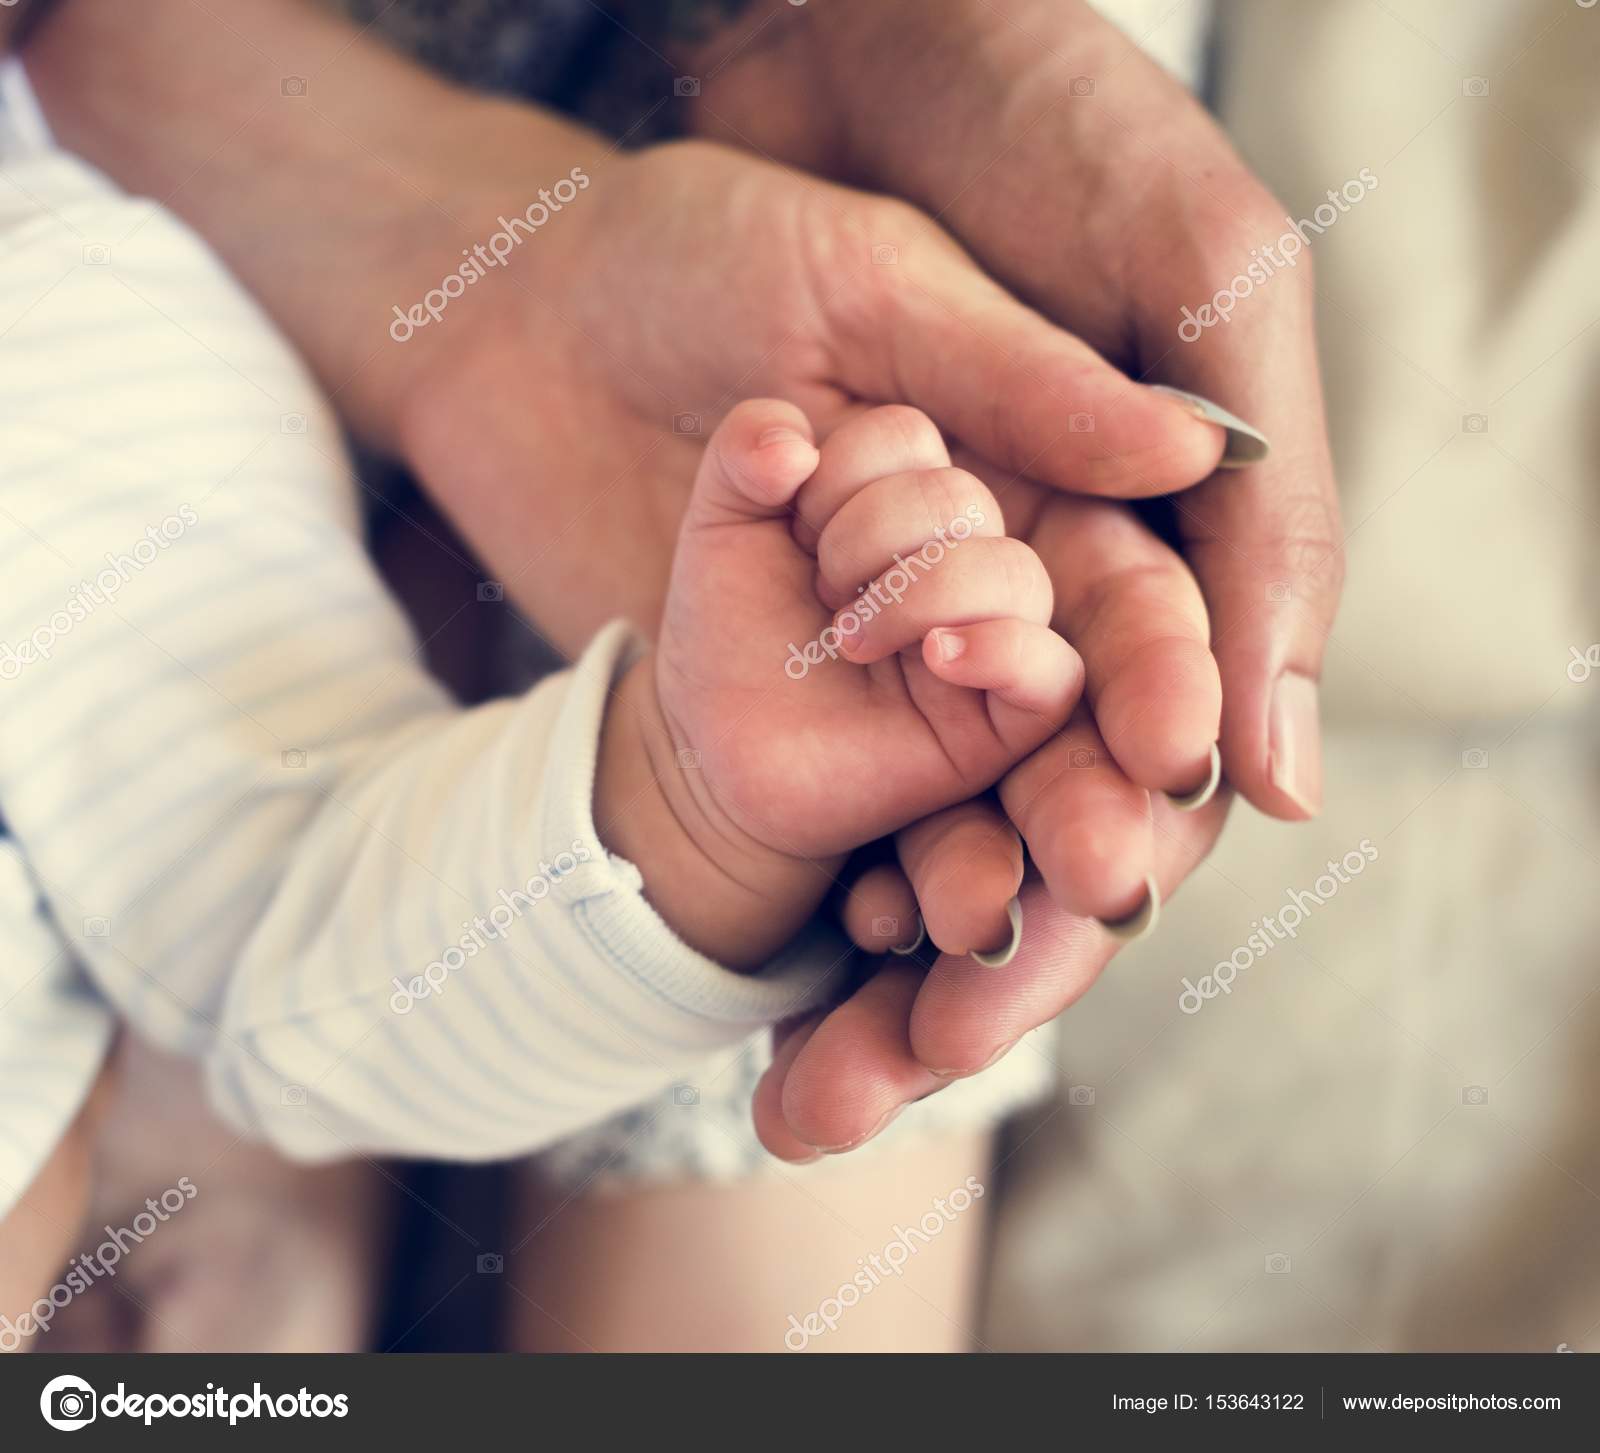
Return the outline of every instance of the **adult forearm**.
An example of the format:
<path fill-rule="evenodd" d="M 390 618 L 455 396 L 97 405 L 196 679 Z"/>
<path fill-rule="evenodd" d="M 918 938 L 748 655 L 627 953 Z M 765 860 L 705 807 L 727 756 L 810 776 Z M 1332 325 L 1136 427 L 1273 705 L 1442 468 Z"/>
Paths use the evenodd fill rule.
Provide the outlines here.
<path fill-rule="evenodd" d="M 462 253 L 494 232 L 498 213 L 526 208 L 539 184 L 549 185 L 603 149 L 593 135 L 530 108 L 473 96 L 437 78 L 304 0 L 232 0 L 225 11 L 190 0 L 57 0 L 28 39 L 24 56 L 49 118 L 64 142 L 132 189 L 176 211 L 208 239 L 307 357 L 351 424 L 373 442 L 392 445 L 400 431 L 398 416 L 442 329 L 397 345 L 387 333 L 395 306 L 406 308 L 461 264 Z M 508 195 L 489 162 L 512 149 L 530 195 Z"/>
<path fill-rule="evenodd" d="M 679 65 L 698 82 L 696 97 L 686 108 L 689 128 L 699 134 L 757 150 L 790 163 L 880 190 L 899 180 L 901 150 L 925 150 L 931 100 L 941 115 L 957 104 L 993 102 L 995 89 L 987 84 L 985 57 L 973 50 L 974 42 L 1004 28 L 986 0 L 813 0 L 799 7 L 788 0 L 702 0 L 686 22 L 661 39 Z M 987 12 L 991 25 L 973 25 L 975 6 Z M 942 81 L 936 92 L 928 83 L 936 74 Z"/>

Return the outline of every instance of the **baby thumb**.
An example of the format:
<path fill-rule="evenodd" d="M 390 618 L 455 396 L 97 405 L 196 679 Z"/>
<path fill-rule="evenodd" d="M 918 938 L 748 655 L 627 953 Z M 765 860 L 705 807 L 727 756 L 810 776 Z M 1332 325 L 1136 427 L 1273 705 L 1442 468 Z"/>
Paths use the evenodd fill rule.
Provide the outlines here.
<path fill-rule="evenodd" d="M 687 520 L 691 528 L 722 523 L 752 522 L 786 516 L 796 492 L 817 468 L 819 458 L 809 421 L 798 407 L 778 400 L 764 399 L 742 402 L 731 411 L 713 435 L 700 464 Z"/>

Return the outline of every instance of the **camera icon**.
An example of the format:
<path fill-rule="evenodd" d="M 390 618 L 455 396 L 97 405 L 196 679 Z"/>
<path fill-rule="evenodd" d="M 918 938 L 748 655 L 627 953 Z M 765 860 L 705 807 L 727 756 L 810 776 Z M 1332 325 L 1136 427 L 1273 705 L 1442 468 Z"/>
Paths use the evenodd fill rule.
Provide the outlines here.
<path fill-rule="evenodd" d="M 1487 433 L 1489 429 L 1488 415 L 1475 413 L 1463 416 L 1461 423 L 1463 433 Z"/>
<path fill-rule="evenodd" d="M 106 917 L 97 915 L 85 917 L 83 921 L 83 930 L 84 936 L 89 937 L 108 938 L 110 930 L 110 920 Z"/>
<path fill-rule="evenodd" d="M 293 76 L 283 77 L 281 83 L 281 94 L 286 97 L 301 97 L 307 94 L 307 83 L 305 77 Z"/>
<path fill-rule="evenodd" d="M 111 249 L 107 244 L 92 243 L 84 245 L 83 252 L 83 262 L 87 265 L 109 265 L 111 261 Z"/>
<path fill-rule="evenodd" d="M 1095 93 L 1096 84 L 1094 78 L 1086 76 L 1076 76 L 1071 79 L 1069 84 L 1070 94 L 1075 97 L 1092 97 Z"/>
<path fill-rule="evenodd" d="M 693 1106 L 700 1104 L 700 1093 L 696 1087 L 685 1085 L 677 1085 L 673 1091 L 673 1099 L 675 1104 L 681 1106 Z"/>
<path fill-rule="evenodd" d="M 307 431 L 307 420 L 305 415 L 298 413 L 286 413 L 280 416 L 280 431 L 287 435 L 304 435 Z"/>
<path fill-rule="evenodd" d="M 895 265 L 898 261 L 898 247 L 892 244 L 881 243 L 873 246 L 871 250 L 871 259 L 874 265 L 884 266 Z"/>
<path fill-rule="evenodd" d="M 280 1091 L 280 1105 L 287 1107 L 304 1107 L 307 1102 L 307 1092 L 304 1086 L 293 1084 L 283 1085 Z"/>
<path fill-rule="evenodd" d="M 476 1269 L 478 1274 L 493 1275 L 503 1274 L 504 1268 L 504 1259 L 501 1253 L 488 1252 L 479 1254 L 476 1259 Z"/>
<path fill-rule="evenodd" d="M 1069 751 L 1068 766 L 1072 769 L 1093 769 L 1096 764 L 1096 754 L 1093 749 L 1085 748 L 1076 748 Z"/>
<path fill-rule="evenodd" d="M 97 1413 L 97 1394 L 80 1378 L 73 1375 L 62 1375 L 50 1380 L 40 1392 L 40 1409 L 45 1421 L 57 1430 L 75 1430 L 95 1420 Z"/>
<path fill-rule="evenodd" d="M 1284 603 L 1290 601 L 1292 597 L 1292 591 L 1290 583 L 1285 581 L 1273 581 L 1266 584 L 1264 593 L 1266 601 L 1270 603 Z"/>
<path fill-rule="evenodd" d="M 1462 1104 L 1470 1106 L 1482 1106 L 1488 1104 L 1490 1095 L 1488 1087 L 1477 1085 L 1463 1087 L 1461 1095 Z"/>
<path fill-rule="evenodd" d="M 678 76 L 674 82 L 674 96 L 681 98 L 691 98 L 699 96 L 701 88 L 699 79 L 692 76 Z"/>
<path fill-rule="evenodd" d="M 679 750 L 676 755 L 677 765 L 684 770 L 696 770 L 701 767 L 702 759 L 701 753 L 696 749 L 685 748 Z"/>
<path fill-rule="evenodd" d="M 874 918 L 871 923 L 871 932 L 875 938 L 889 939 L 899 935 L 899 920 L 892 916 L 879 916 Z"/>
<path fill-rule="evenodd" d="M 1489 760 L 1487 750 L 1480 748 L 1471 748 L 1462 752 L 1461 762 L 1463 769 L 1479 770 L 1488 768 Z"/>
<path fill-rule="evenodd" d="M 297 748 L 285 749 L 281 754 L 281 766 L 286 769 L 304 769 L 307 764 L 307 752 L 303 749 Z"/>
<path fill-rule="evenodd" d="M 1463 78 L 1462 91 L 1465 96 L 1472 97 L 1487 97 L 1490 92 L 1490 78 L 1481 76 Z"/>
<path fill-rule="evenodd" d="M 1067 1097 L 1069 1105 L 1078 1106 L 1093 1106 L 1096 1102 L 1096 1093 L 1093 1087 L 1085 1085 L 1074 1085 L 1069 1088 Z"/>
<path fill-rule="evenodd" d="M 504 586 L 498 582 L 492 581 L 483 581 L 478 584 L 476 593 L 479 603 L 490 603 L 504 601 Z"/>
<path fill-rule="evenodd" d="M 1090 413 L 1074 413 L 1069 415 L 1068 428 L 1070 433 L 1092 433 L 1095 429 L 1095 416 Z"/>
<path fill-rule="evenodd" d="M 674 416 L 673 423 L 674 432 L 680 434 L 692 434 L 697 435 L 702 433 L 702 421 L 700 415 L 692 413 L 680 413 Z"/>
<path fill-rule="evenodd" d="M 1291 1260 L 1288 1255 L 1281 1253 L 1272 1253 L 1265 1256 L 1264 1269 L 1267 1274 L 1288 1274 L 1291 1270 Z"/>

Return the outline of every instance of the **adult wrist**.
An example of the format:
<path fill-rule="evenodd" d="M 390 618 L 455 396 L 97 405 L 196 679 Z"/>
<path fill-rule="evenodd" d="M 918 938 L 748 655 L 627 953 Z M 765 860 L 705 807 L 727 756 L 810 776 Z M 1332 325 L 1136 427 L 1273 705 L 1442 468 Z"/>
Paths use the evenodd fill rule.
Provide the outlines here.
<path fill-rule="evenodd" d="M 909 110 L 900 100 L 902 78 L 920 74 L 968 0 L 952 0 L 937 6 L 898 0 L 816 0 L 800 6 L 788 0 L 751 0 L 731 19 L 708 33 L 680 42 L 674 54 L 695 94 L 685 107 L 688 129 L 696 134 L 758 150 L 789 164 L 864 186 L 899 172 L 905 116 L 923 113 L 922 103 Z"/>

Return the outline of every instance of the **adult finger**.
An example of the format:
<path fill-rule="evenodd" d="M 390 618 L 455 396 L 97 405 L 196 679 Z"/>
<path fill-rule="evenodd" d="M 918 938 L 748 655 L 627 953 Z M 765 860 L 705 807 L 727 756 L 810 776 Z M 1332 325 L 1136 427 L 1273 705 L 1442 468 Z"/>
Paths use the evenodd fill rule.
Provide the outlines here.
<path fill-rule="evenodd" d="M 1220 475 L 1178 499 L 1177 511 L 1189 558 L 1205 594 L 1223 689 L 1221 750 L 1228 779 L 1259 809 L 1282 818 L 1314 817 L 1323 802 L 1318 682 L 1343 580 L 1342 529 L 1324 425 L 1308 303 L 1289 299 L 1263 308 L 1260 322 L 1224 338 L 1201 337 L 1194 350 L 1169 358 L 1170 376 L 1256 421 L 1273 439 L 1273 452 L 1263 463 Z"/>
<path fill-rule="evenodd" d="M 908 949 L 921 934 L 918 902 L 911 883 L 898 864 L 882 861 L 869 867 L 850 885 L 841 908 L 841 921 L 846 934 L 858 948 L 873 954 L 885 954 L 897 948 Z"/>
<path fill-rule="evenodd" d="M 779 1098 L 783 1120 L 791 1135 L 812 1148 L 836 1154 L 860 1146 L 881 1131 L 907 1105 L 941 1088 L 942 1082 L 916 1061 L 910 1049 L 909 1028 L 912 1009 L 924 972 L 906 960 L 889 960 L 847 1001 L 830 1012 L 811 1033 L 783 1074 Z"/>
<path fill-rule="evenodd" d="M 1018 956 L 1004 969 L 987 968 L 969 957 L 943 955 L 922 981 L 911 1015 L 910 1040 L 917 1061 L 944 1080 L 976 1073 L 997 1061 L 1023 1034 L 1055 1017 L 1088 990 L 1121 946 L 1095 920 L 1061 910 L 1044 883 L 1031 875 L 1022 888 L 1023 934 Z M 1190 871 L 1209 851 L 1227 814 L 1225 794 L 1197 812 L 1185 814 L 1156 799 L 1154 875 L 1163 899 L 1170 898 Z"/>
<path fill-rule="evenodd" d="M 1076 646 L 1085 663 L 1087 695 L 1105 745 L 1132 783 L 1182 796 L 1205 783 L 1220 729 L 1222 698 L 1221 676 L 1209 646 L 1209 619 L 1198 584 L 1186 563 L 1127 509 L 1110 502 L 1054 495 L 1045 500 L 1028 538 L 1051 576 L 1055 592 L 1054 627 Z"/>
<path fill-rule="evenodd" d="M 791 1066 L 827 1014 L 820 1012 L 799 1020 L 790 1021 L 774 1027 L 773 1058 L 758 1083 L 752 1098 L 752 1120 L 758 1140 L 770 1154 L 788 1163 L 803 1164 L 820 1158 L 822 1151 L 798 1138 L 789 1126 L 782 1109 L 783 1087 Z"/>
<path fill-rule="evenodd" d="M 992 798 L 984 797 L 938 812 L 902 830 L 895 838 L 899 859 L 916 898 L 930 940 L 944 953 L 992 952 L 1005 946 L 1011 933 L 1007 907 L 1020 890 L 1024 865 L 1021 838 Z"/>
<path fill-rule="evenodd" d="M 999 796 L 1008 817 L 1018 828 L 1056 904 L 1065 911 L 1113 922 L 1135 912 L 1144 900 L 1154 855 L 1152 794 L 1128 780 L 1107 751 L 1088 711 L 1081 707 L 1064 730 L 1012 770 L 1001 782 Z"/>
<path fill-rule="evenodd" d="M 885 201 L 871 214 L 876 236 L 866 290 L 840 288 L 831 315 L 838 341 L 834 364 L 840 382 L 862 397 L 909 403 L 927 411 L 939 425 L 1006 468 L 1031 473 L 1057 487 L 1124 497 L 1154 496 L 1190 486 L 1210 474 L 1224 451 L 1224 432 L 1159 392 L 1135 382 L 1084 343 L 1022 303 L 986 276 L 952 239 L 912 207 Z"/>

